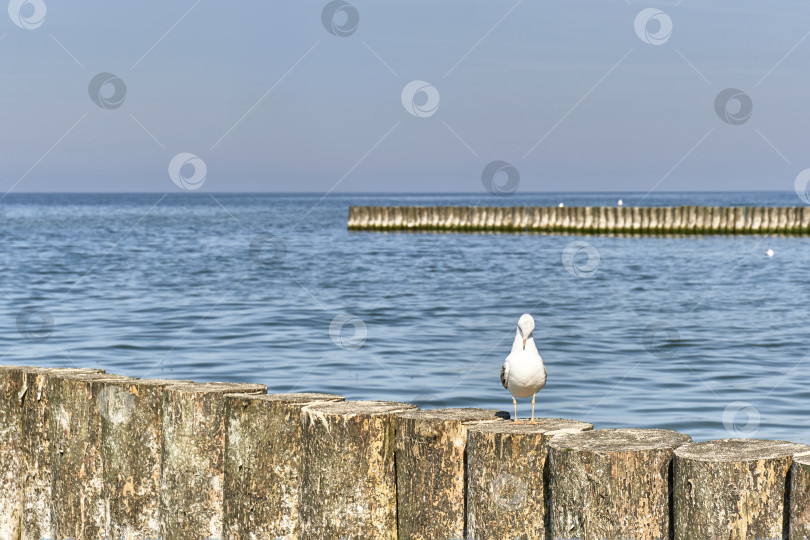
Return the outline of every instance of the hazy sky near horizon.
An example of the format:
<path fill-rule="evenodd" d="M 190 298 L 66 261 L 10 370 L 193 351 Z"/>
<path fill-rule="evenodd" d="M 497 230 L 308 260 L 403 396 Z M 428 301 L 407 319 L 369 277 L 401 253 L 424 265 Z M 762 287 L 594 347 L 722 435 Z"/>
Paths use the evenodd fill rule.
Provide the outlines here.
<path fill-rule="evenodd" d="M 520 176 L 518 191 L 792 190 L 797 173 L 810 167 L 810 3 L 790 0 L 773 3 L 749 0 L 640 2 L 634 0 L 524 1 L 464 0 L 336 3 L 324 1 L 219 2 L 202 0 L 124 2 L 12 0 L 0 23 L 0 61 L 2 65 L 2 191 L 122 191 L 179 192 L 190 187 L 205 191 L 441 191 L 484 192 L 482 170 L 495 159 L 511 164 Z"/>

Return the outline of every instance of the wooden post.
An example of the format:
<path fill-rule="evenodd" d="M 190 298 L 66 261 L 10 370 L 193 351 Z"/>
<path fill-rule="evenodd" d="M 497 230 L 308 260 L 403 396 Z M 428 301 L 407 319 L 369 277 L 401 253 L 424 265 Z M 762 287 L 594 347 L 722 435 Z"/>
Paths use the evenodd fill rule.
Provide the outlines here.
<path fill-rule="evenodd" d="M 471 218 L 471 228 L 476 231 L 483 230 L 483 224 L 485 220 L 485 208 L 481 207 L 473 207 L 471 210 L 472 213 Z"/>
<path fill-rule="evenodd" d="M 677 207 L 671 207 L 672 214 L 671 217 L 671 221 L 669 225 L 668 233 L 677 235 L 683 233 L 683 218 L 684 206 L 679 206 Z"/>
<path fill-rule="evenodd" d="M 25 471 L 23 467 L 23 443 L 24 433 L 22 429 L 22 406 L 24 377 L 23 370 L 35 369 L 28 367 L 0 366 L 0 539 L 20 539 L 23 498 L 22 488 Z"/>
<path fill-rule="evenodd" d="M 672 228 L 674 220 L 674 213 L 672 207 L 664 207 L 659 210 L 659 224 L 658 231 L 664 234 L 668 234 L 672 232 Z"/>
<path fill-rule="evenodd" d="M 801 221 L 800 230 L 802 235 L 810 235 L 810 205 L 805 207 L 801 208 Z"/>
<path fill-rule="evenodd" d="M 729 213 L 727 233 L 730 234 L 738 234 L 742 232 L 744 226 L 745 216 L 745 207 L 734 207 L 728 209 Z"/>
<path fill-rule="evenodd" d="M 540 230 L 541 226 L 542 212 L 543 209 L 539 207 L 531 207 L 528 209 L 529 215 L 529 221 L 528 225 L 529 231 L 535 232 Z"/>
<path fill-rule="evenodd" d="M 716 225 L 716 232 L 719 234 L 728 234 L 733 232 L 733 208 L 726 207 L 720 209 L 719 215 L 719 219 Z"/>
<path fill-rule="evenodd" d="M 630 207 L 632 219 L 632 233 L 637 234 L 641 233 L 642 228 L 642 224 L 641 209 L 638 207 Z"/>
<path fill-rule="evenodd" d="M 785 234 L 790 234 L 792 235 L 798 233 L 800 221 L 801 220 L 797 219 L 799 213 L 797 208 L 789 207 L 784 209 L 785 211 L 785 226 L 782 232 Z"/>
<path fill-rule="evenodd" d="M 589 207 L 583 207 L 584 217 L 581 230 L 584 233 L 593 233 L 597 227 L 596 224 L 596 218 L 598 211 L 598 209 L 589 206 Z"/>
<path fill-rule="evenodd" d="M 182 383 L 176 380 L 99 378 L 92 381 L 92 391 L 97 403 L 101 421 L 101 442 L 103 465 L 103 480 L 102 493 L 104 503 L 108 509 L 108 520 L 106 536 L 113 539 L 156 538 L 160 537 L 160 521 L 159 514 L 162 438 L 163 389 L 167 386 Z"/>
<path fill-rule="evenodd" d="M 594 232 L 599 233 L 603 233 L 607 232 L 607 215 L 608 209 L 604 207 L 598 207 L 596 210 L 596 223 L 594 228 Z"/>
<path fill-rule="evenodd" d="M 49 411 L 49 436 L 51 443 L 50 459 L 52 474 L 51 515 L 54 537 L 80 540 L 102 538 L 106 536 L 107 513 L 103 490 L 103 454 L 101 434 L 101 412 L 98 406 L 98 395 L 94 395 L 94 381 L 102 378 L 131 381 L 131 378 L 98 373 L 60 373 L 48 377 Z"/>
<path fill-rule="evenodd" d="M 187 383 L 165 387 L 163 403 L 162 462 L 163 466 L 160 489 L 160 539 L 165 540 L 179 540 L 193 538 L 223 538 L 223 492 L 224 474 L 225 416 L 224 395 L 230 393 L 266 393 L 266 386 L 258 384 L 222 383 Z"/>
<path fill-rule="evenodd" d="M 548 442 L 555 435 L 594 429 L 593 425 L 573 420 L 550 418 L 538 418 L 538 425 L 518 424 L 510 422 L 491 422 L 471 426 L 468 431 L 466 476 L 468 484 L 467 493 L 467 532 L 465 537 L 477 540 L 510 540 L 514 538 L 544 538 L 548 519 L 547 504 L 548 486 L 546 485 Z"/>
<path fill-rule="evenodd" d="M 606 215 L 606 228 L 604 232 L 609 233 L 615 233 L 617 229 L 617 207 L 605 207 Z"/>
<path fill-rule="evenodd" d="M 349 401 L 343 402 L 315 404 L 302 408 L 302 439 L 303 443 L 300 517 L 301 523 L 300 539 L 353 538 L 392 540 L 397 538 L 396 470 L 394 452 L 394 417 L 400 413 L 416 409 L 413 404 L 375 401 Z"/>
<path fill-rule="evenodd" d="M 763 234 L 768 234 L 770 231 L 770 213 L 768 208 L 756 208 L 757 214 L 754 215 L 754 226 L 755 232 Z M 757 229 L 757 217 L 759 217 L 759 226 Z"/>
<path fill-rule="evenodd" d="M 645 208 L 640 208 L 641 216 L 641 233 L 648 234 L 655 231 L 654 230 L 656 219 L 655 213 L 658 212 L 656 208 L 647 207 Z"/>
<path fill-rule="evenodd" d="M 90 369 L 58 368 L 22 368 L 22 386 L 20 390 L 22 430 L 22 469 L 25 473 L 22 489 L 23 493 L 22 538 L 27 539 L 55 538 L 51 516 L 51 506 L 53 498 L 52 485 L 53 476 L 51 467 L 52 443 L 50 434 L 51 412 L 49 404 L 49 382 L 51 378 L 69 374 L 90 373 L 102 373 L 104 370 Z"/>
<path fill-rule="evenodd" d="M 554 538 L 657 539 L 670 537 L 670 476 L 674 449 L 691 440 L 689 436 L 674 431 L 646 429 L 604 429 L 554 437 L 549 443 L 551 533 Z"/>
<path fill-rule="evenodd" d="M 789 540 L 804 540 L 810 538 L 810 452 L 803 452 L 793 456 L 790 477 L 790 493 Z"/>
<path fill-rule="evenodd" d="M 674 472 L 674 536 L 676 540 L 702 538 L 782 538 L 785 521 L 785 500 L 788 472 L 791 466 L 793 454 L 809 450 L 807 446 L 781 441 L 769 441 L 753 439 L 727 439 L 694 443 L 680 447 L 675 451 Z"/>
<path fill-rule="evenodd" d="M 458 409 L 451 408 L 408 412 L 397 416 L 396 424 L 397 493 L 398 531 L 400 540 L 426 540 L 465 537 L 465 466 L 467 431 L 470 426 L 478 422 L 498 422 L 509 417 L 508 413 L 487 409 L 462 408 Z"/>
<path fill-rule="evenodd" d="M 299 515 L 302 442 L 301 408 L 324 401 L 344 401 L 343 397 L 333 394 L 296 393 L 267 395 L 249 394 L 231 394 L 225 396 L 225 416 L 224 539 L 256 538 L 296 538 L 300 533 Z"/>
<path fill-rule="evenodd" d="M 505 207 L 507 208 L 503 208 L 503 212 L 502 223 L 500 229 L 501 231 L 506 232 L 514 230 L 514 208 L 510 207 Z"/>

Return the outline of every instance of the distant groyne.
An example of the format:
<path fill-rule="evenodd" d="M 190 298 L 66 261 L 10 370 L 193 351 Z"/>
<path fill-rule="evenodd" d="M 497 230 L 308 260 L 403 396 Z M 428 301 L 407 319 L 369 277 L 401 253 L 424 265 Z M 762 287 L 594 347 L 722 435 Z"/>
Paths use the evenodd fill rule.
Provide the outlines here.
<path fill-rule="evenodd" d="M 316 540 L 344 538 L 397 540 L 538 538 L 620 539 L 787 538 L 797 540 L 810 538 L 810 447 L 785 441 L 739 439 L 693 442 L 687 434 L 661 429 L 594 429 L 591 423 L 558 418 L 538 418 L 536 424 L 508 422 L 509 413 L 490 409 L 458 408 L 420 410 L 413 404 L 382 401 L 345 401 L 341 395 L 315 393 L 267 394 L 265 385 L 245 383 L 208 383 L 130 378 L 89 369 L 0 366 L 0 540 L 74 539 L 257 539 Z"/>
<path fill-rule="evenodd" d="M 370 230 L 389 231 L 400 230 L 454 232 L 532 232 L 598 234 L 645 234 L 656 235 L 679 234 L 765 234 L 810 235 L 810 207 L 721 207 L 699 206 L 659 207 L 585 207 L 581 206 L 561 207 L 509 207 L 409 206 L 405 207 L 385 206 L 353 206 L 349 208 L 348 225 L 349 230 Z"/>

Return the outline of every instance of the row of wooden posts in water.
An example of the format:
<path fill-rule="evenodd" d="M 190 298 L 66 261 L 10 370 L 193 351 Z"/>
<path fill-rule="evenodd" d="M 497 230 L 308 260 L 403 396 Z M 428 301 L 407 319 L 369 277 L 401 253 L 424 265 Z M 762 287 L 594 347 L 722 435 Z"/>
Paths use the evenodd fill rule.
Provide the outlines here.
<path fill-rule="evenodd" d="M 590 423 L 544 417 L 535 425 L 507 421 L 508 413 L 485 409 L 460 408 L 424 410 L 403 402 L 349 401 L 332 394 L 267 394 L 265 385 L 138 379 L 107 374 L 97 370 L 0 366 L 0 539 L 85 539 L 423 539 L 473 538 L 478 540 L 567 538 L 630 539 L 789 538 L 794 540 L 810 538 L 810 446 L 781 441 L 733 439 L 693 443 L 688 435 L 664 429 L 594 429 Z"/>
<path fill-rule="evenodd" d="M 777 234 L 810 235 L 810 207 L 719 207 L 697 206 L 663 207 L 519 207 L 468 207 L 434 206 L 429 207 L 353 206 L 349 208 L 348 225 L 349 230 L 421 230 L 425 231 L 558 232 L 593 234 Z"/>

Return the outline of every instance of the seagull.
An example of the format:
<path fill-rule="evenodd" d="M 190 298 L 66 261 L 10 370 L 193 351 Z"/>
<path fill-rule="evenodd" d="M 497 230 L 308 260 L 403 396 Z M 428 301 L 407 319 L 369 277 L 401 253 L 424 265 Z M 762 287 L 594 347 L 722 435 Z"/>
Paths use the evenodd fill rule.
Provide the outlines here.
<path fill-rule="evenodd" d="M 774 253 L 775 252 L 771 249 L 769 249 L 764 253 L 769 257 L 773 257 Z"/>
<path fill-rule="evenodd" d="M 564 207 L 564 203 L 560 202 L 558 206 L 559 207 L 561 208 Z"/>
<path fill-rule="evenodd" d="M 621 199 L 619 199 L 617 204 L 618 204 L 619 207 L 622 207 L 623 205 L 623 200 Z"/>
<path fill-rule="evenodd" d="M 530 314 L 523 314 L 518 321 L 515 339 L 513 343 L 511 352 L 503 364 L 500 377 L 502 385 L 512 393 L 515 413 L 514 422 L 518 422 L 517 414 L 516 397 L 526 398 L 532 396 L 532 414 L 529 424 L 534 424 L 535 394 L 545 386 L 547 376 L 547 372 L 536 346 L 532 333 L 535 327 L 534 320 Z"/>

